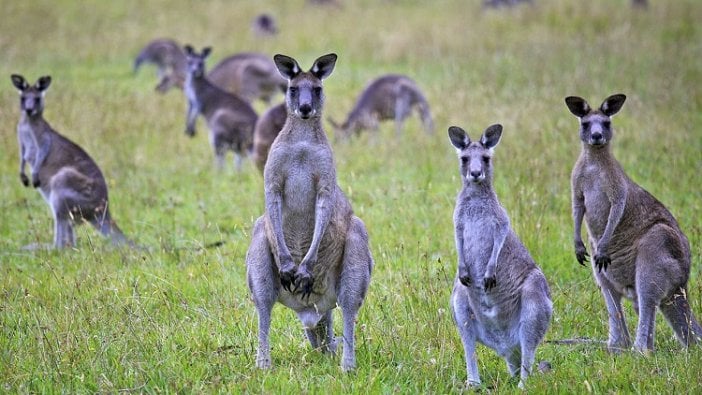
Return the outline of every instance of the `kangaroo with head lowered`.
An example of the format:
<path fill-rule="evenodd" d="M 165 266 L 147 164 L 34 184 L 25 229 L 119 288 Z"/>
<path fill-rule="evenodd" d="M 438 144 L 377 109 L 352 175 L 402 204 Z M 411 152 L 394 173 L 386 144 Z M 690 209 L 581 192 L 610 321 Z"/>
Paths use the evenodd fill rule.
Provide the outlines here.
<path fill-rule="evenodd" d="M 330 123 L 334 126 L 336 136 L 345 138 L 354 133 L 359 133 L 363 130 L 370 129 L 377 131 L 379 122 L 385 120 L 394 119 L 397 136 L 401 133 L 405 119 L 410 115 L 413 109 L 417 109 L 424 126 L 425 132 L 432 133 L 434 126 L 428 103 L 421 91 L 414 81 L 404 75 L 390 75 L 380 77 L 372 81 L 363 91 L 345 121 L 340 125 L 329 118 Z"/>
<path fill-rule="evenodd" d="M 256 363 L 259 368 L 271 368 L 269 337 L 272 309 L 276 301 L 294 310 L 302 323 L 308 340 L 313 347 L 329 353 L 335 353 L 337 343 L 333 335 L 332 310 L 340 305 L 343 318 L 343 351 L 341 366 L 345 372 L 355 368 L 354 326 L 357 313 L 365 297 L 370 280 L 373 263 L 364 222 L 354 215 L 350 204 L 337 183 L 334 158 L 321 123 L 323 100 L 322 80 L 332 73 L 337 57 L 334 53 L 317 58 L 309 72 L 304 72 L 293 58 L 277 54 L 274 59 L 280 73 L 288 79 L 288 87 L 286 95 L 287 119 L 283 129 L 273 143 L 264 172 L 265 214 L 256 221 L 246 259 L 248 285 L 258 313 L 259 342 Z"/>
<path fill-rule="evenodd" d="M 287 86 L 286 80 L 282 77 L 269 57 L 261 53 L 249 52 L 241 52 L 221 60 L 208 74 L 208 79 L 214 84 L 229 92 L 236 94 L 244 100 L 252 102 L 258 98 L 268 104 L 276 93 L 284 92 Z"/>
<path fill-rule="evenodd" d="M 284 102 L 271 108 L 264 112 L 258 120 L 254 131 L 253 144 L 253 160 L 259 170 L 263 173 L 271 146 L 285 124 L 287 117 L 286 105 Z"/>
<path fill-rule="evenodd" d="M 157 39 L 148 43 L 140 52 L 135 60 L 133 67 L 135 74 L 143 63 L 150 63 L 156 65 L 159 79 L 156 89 L 159 93 L 164 93 L 174 86 L 182 88 L 187 67 L 187 63 L 185 55 L 179 44 L 170 39 Z"/>
<path fill-rule="evenodd" d="M 609 150 L 609 143 L 613 137 L 611 119 L 623 106 L 626 96 L 621 93 L 606 98 L 598 109 L 593 109 L 583 98 L 572 96 L 565 98 L 566 106 L 580 121 L 580 135 L 582 150 L 572 172 L 572 212 L 575 226 L 574 239 L 576 258 L 583 266 L 588 259 L 588 253 L 581 235 L 582 222 L 585 218 L 591 249 L 595 255 L 592 264 L 594 276 L 603 294 L 609 317 L 609 331 L 608 348 L 614 352 L 629 348 L 631 343 L 621 304 L 622 296 L 630 298 L 639 317 L 634 348 L 642 352 L 653 351 L 656 306 L 660 309 L 683 346 L 698 342 L 702 334 L 702 329 L 694 317 L 687 300 L 687 285 L 690 269 L 691 256 L 689 242 L 673 216 L 659 201 L 629 178 Z"/>
<path fill-rule="evenodd" d="M 111 239 L 114 244 L 130 243 L 111 217 L 108 205 L 108 193 L 105 180 L 99 168 L 90 156 L 80 147 L 55 131 L 43 117 L 44 95 L 51 82 L 51 76 L 40 77 L 34 85 L 30 85 L 21 75 L 12 74 L 11 78 L 13 85 L 19 90 L 21 115 L 17 128 L 20 151 L 20 179 L 25 186 L 30 186 L 30 181 L 25 172 L 25 167 L 28 162 L 31 167 L 31 185 L 39 190 L 52 210 L 55 224 L 54 243 L 55 248 L 75 246 L 74 224 L 80 224 L 82 220 L 88 221 L 100 232 Z"/>
<path fill-rule="evenodd" d="M 458 196 L 454 214 L 455 236 L 458 259 L 458 269 L 451 300 L 454 318 L 464 347 L 467 369 L 467 382 L 470 387 L 480 384 L 475 348 L 476 340 L 493 349 L 506 360 L 509 371 L 513 376 L 520 375 L 520 388 L 531 371 L 534 360 L 536 348 L 542 340 L 548 328 L 552 314 L 552 305 L 549 288 L 546 279 L 526 249 L 510 226 L 508 215 L 500 204 L 492 186 L 493 175 L 492 164 L 493 149 L 499 142 L 502 131 L 502 125 L 492 125 L 486 129 L 479 141 L 472 141 L 463 129 L 455 126 L 448 128 L 450 141 L 458 151 L 463 187 Z"/>
<path fill-rule="evenodd" d="M 235 153 L 237 171 L 241 169 L 241 159 L 251 151 L 253 143 L 253 132 L 257 119 L 257 115 L 250 104 L 235 95 L 224 91 L 211 83 L 205 76 L 205 60 L 210 54 L 212 48 L 207 47 L 199 54 L 188 44 L 184 48 L 186 54 L 188 66 L 186 77 L 185 92 L 188 102 L 186 125 L 186 134 L 192 137 L 196 132 L 195 125 L 198 114 L 203 114 L 210 130 L 209 138 L 215 153 L 216 165 L 218 169 L 223 169 L 226 150 L 231 150 Z"/>

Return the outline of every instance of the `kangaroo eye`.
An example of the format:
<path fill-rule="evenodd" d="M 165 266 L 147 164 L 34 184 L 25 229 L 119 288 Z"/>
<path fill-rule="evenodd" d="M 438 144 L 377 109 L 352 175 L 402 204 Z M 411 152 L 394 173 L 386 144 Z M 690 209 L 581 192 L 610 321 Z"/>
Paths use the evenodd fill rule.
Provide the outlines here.
<path fill-rule="evenodd" d="M 606 128 L 610 128 L 611 122 L 609 121 L 604 121 L 603 123 L 603 127 Z"/>
<path fill-rule="evenodd" d="M 469 157 L 463 156 L 459 159 L 461 159 L 462 164 L 467 164 L 469 161 Z"/>
<path fill-rule="evenodd" d="M 297 94 L 298 90 L 298 88 L 296 87 L 289 87 L 288 90 L 289 88 L 289 93 L 292 94 Z"/>
<path fill-rule="evenodd" d="M 482 158 L 484 163 L 487 164 L 488 164 L 490 160 L 490 156 L 483 156 L 483 158 Z"/>
<path fill-rule="evenodd" d="M 314 87 L 313 90 L 314 94 L 318 96 L 321 95 L 322 91 L 322 87 Z"/>
<path fill-rule="evenodd" d="M 584 129 L 588 129 L 590 125 L 590 122 L 586 121 L 584 122 L 582 122 L 582 126 Z"/>

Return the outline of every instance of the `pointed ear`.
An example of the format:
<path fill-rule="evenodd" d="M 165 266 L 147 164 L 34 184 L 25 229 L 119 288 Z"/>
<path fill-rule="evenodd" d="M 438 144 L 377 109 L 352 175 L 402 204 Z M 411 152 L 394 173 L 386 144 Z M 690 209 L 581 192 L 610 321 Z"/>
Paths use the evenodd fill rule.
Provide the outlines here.
<path fill-rule="evenodd" d="M 461 150 L 467 147 L 471 142 L 470 138 L 465 131 L 461 128 L 457 126 L 450 126 L 448 132 L 449 138 L 452 144 L 456 149 Z"/>
<path fill-rule="evenodd" d="M 194 51 L 193 47 L 191 45 L 187 44 L 185 45 L 184 45 L 183 49 L 186 55 L 193 55 Z"/>
<path fill-rule="evenodd" d="M 21 92 L 29 88 L 29 84 L 26 81 L 23 76 L 16 74 L 12 74 L 11 77 L 12 82 L 15 87 Z"/>
<path fill-rule="evenodd" d="M 50 76 L 43 76 L 38 79 L 38 80 L 35 85 L 38 90 L 42 92 L 46 90 L 50 85 L 52 80 Z"/>
<path fill-rule="evenodd" d="M 494 148 L 498 144 L 500 140 L 503 128 L 501 124 L 495 124 L 490 126 L 486 129 L 481 137 L 480 142 L 485 148 L 490 149 Z"/>
<path fill-rule="evenodd" d="M 310 71 L 314 75 L 321 80 L 328 77 L 332 72 L 334 68 L 338 56 L 334 53 L 329 53 L 331 54 L 324 55 L 318 58 L 314 63 Z"/>
<path fill-rule="evenodd" d="M 274 55 L 274 62 L 279 71 L 281 75 L 289 80 L 293 78 L 298 75 L 302 71 L 296 60 L 291 57 L 285 55 L 279 54 Z"/>
<path fill-rule="evenodd" d="M 204 59 L 210 55 L 212 51 L 212 48 L 208 46 L 208 47 L 203 48 L 201 55 L 202 58 Z"/>
<path fill-rule="evenodd" d="M 604 101 L 600 107 L 600 110 L 606 115 L 611 117 L 619 111 L 623 105 L 627 97 L 623 94 L 616 94 L 608 97 Z"/>
<path fill-rule="evenodd" d="M 583 98 L 575 96 L 570 96 L 565 98 L 565 102 L 571 112 L 577 117 L 581 118 L 588 114 L 591 110 L 591 108 L 587 102 Z"/>

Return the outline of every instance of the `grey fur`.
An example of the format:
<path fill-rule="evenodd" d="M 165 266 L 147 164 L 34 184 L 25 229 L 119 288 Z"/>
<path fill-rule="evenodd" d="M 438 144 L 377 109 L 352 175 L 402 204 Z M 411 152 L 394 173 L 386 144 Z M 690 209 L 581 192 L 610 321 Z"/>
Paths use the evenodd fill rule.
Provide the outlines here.
<path fill-rule="evenodd" d="M 265 165 L 271 145 L 282 129 L 286 121 L 287 117 L 286 105 L 284 102 L 267 110 L 258 120 L 254 131 L 253 144 L 253 160 L 259 170 L 263 173 Z"/>
<path fill-rule="evenodd" d="M 694 317 L 687 301 L 687 285 L 691 261 L 689 241 L 670 212 L 655 198 L 629 178 L 609 150 L 609 143 L 613 136 L 610 119 L 623 105 L 626 97 L 620 93 L 607 98 L 598 109 L 592 109 L 583 98 L 572 96 L 564 99 L 571 112 L 579 118 L 582 151 L 572 171 L 572 206 L 574 222 L 574 243 L 577 261 L 582 264 L 588 260 L 588 254 L 581 235 L 582 222 L 585 218 L 591 251 L 595 251 L 592 265 L 594 276 L 603 294 L 609 315 L 609 331 L 608 348 L 614 352 L 629 348 L 631 344 L 621 304 L 622 295 L 632 300 L 639 317 L 634 348 L 642 352 L 653 351 L 656 307 L 660 308 L 683 347 L 698 342 L 702 333 L 702 329 Z"/>
<path fill-rule="evenodd" d="M 212 84 L 205 76 L 205 60 L 210 52 L 210 47 L 204 48 L 200 54 L 196 53 L 191 46 L 187 45 L 184 48 L 188 64 L 188 71 L 186 77 L 185 92 L 188 103 L 188 108 L 186 122 L 186 134 L 194 136 L 196 132 L 195 125 L 198 114 L 203 114 L 210 130 L 210 142 L 214 150 L 217 169 L 223 169 L 226 150 L 231 150 L 235 153 L 237 171 L 241 169 L 241 159 L 251 151 L 253 146 L 253 133 L 257 119 L 257 116 L 250 104 L 233 94 L 227 92 Z"/>
<path fill-rule="evenodd" d="M 513 376 L 520 375 L 520 388 L 531 371 L 537 346 L 542 340 L 549 326 L 552 310 L 549 287 L 544 276 L 526 249 L 512 229 L 506 212 L 499 202 L 492 186 L 492 153 L 500 138 L 502 130 L 501 125 L 491 125 L 484 133 L 479 142 L 472 142 L 464 130 L 454 126 L 448 129 L 451 142 L 458 151 L 463 187 L 457 198 L 454 219 L 458 266 L 451 301 L 454 317 L 464 347 L 467 369 L 467 383 L 472 386 L 480 384 L 475 348 L 476 340 L 493 349 L 506 360 L 509 371 Z"/>
<path fill-rule="evenodd" d="M 154 64 L 157 68 L 159 82 L 155 89 L 160 93 L 164 93 L 173 87 L 183 88 L 187 66 L 187 61 L 184 53 L 178 43 L 171 39 L 162 38 L 151 41 L 141 50 L 135 60 L 133 67 L 135 74 L 143 63 L 147 63 Z"/>
<path fill-rule="evenodd" d="M 249 102 L 259 99 L 268 104 L 276 93 L 284 92 L 287 86 L 287 82 L 279 73 L 269 56 L 259 53 L 245 52 L 232 55 L 220 61 L 208 74 L 208 79 L 215 85 L 226 91 L 235 94 Z"/>
<path fill-rule="evenodd" d="M 389 74 L 379 77 L 368 84 L 359 97 L 356 103 L 344 122 L 340 125 L 329 119 L 335 129 L 335 137 L 345 138 L 354 133 L 358 133 L 366 129 L 377 131 L 379 122 L 385 120 L 394 119 L 397 136 L 401 133 L 405 119 L 411 114 L 412 110 L 416 109 L 423 123 L 426 133 L 432 133 L 434 128 L 429 106 L 423 94 L 415 82 L 406 76 Z"/>
<path fill-rule="evenodd" d="M 28 162 L 31 167 L 31 185 L 39 190 L 53 212 L 55 226 L 54 243 L 55 248 L 71 247 L 75 245 L 74 226 L 85 220 L 89 222 L 103 235 L 110 238 L 113 244 L 130 244 L 111 216 L 108 205 L 108 192 L 104 177 L 93 159 L 80 147 L 55 131 L 43 117 L 44 95 L 51 82 L 51 77 L 47 76 L 42 77 L 31 87 L 21 75 L 13 74 L 11 78 L 13 85 L 19 90 L 21 115 L 17 127 L 18 139 L 20 150 L 20 179 L 25 186 L 30 186 L 30 181 L 25 172 L 25 167 Z"/>
<path fill-rule="evenodd" d="M 283 55 L 276 55 L 275 60 L 280 72 L 288 78 L 289 87 L 286 95 L 287 119 L 283 129 L 273 143 L 264 172 L 264 182 L 266 213 L 255 222 L 251 243 L 246 257 L 248 285 L 258 313 L 259 323 L 259 342 L 256 363 L 259 368 L 270 368 L 272 364 L 268 340 L 272 308 L 276 301 L 294 310 L 302 323 L 311 346 L 333 354 L 337 346 L 332 329 L 332 309 L 340 305 L 343 318 L 343 351 L 341 366 L 345 372 L 356 367 L 354 337 L 355 319 L 367 292 L 373 265 L 366 229 L 362 221 L 354 215 L 350 204 L 337 184 L 334 158 L 320 120 L 323 103 L 322 80 L 331 74 L 336 61 L 336 54 L 328 54 L 317 59 L 309 72 L 303 72 L 295 60 Z"/>

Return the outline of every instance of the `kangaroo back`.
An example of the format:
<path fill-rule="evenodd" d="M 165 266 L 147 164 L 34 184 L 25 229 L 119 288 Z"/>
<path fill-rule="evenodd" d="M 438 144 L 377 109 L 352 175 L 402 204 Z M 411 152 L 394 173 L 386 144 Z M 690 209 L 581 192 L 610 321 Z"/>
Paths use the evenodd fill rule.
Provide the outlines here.
<path fill-rule="evenodd" d="M 286 87 L 286 82 L 278 72 L 274 64 L 269 57 L 258 53 L 239 53 L 226 58 L 219 62 L 208 74 L 208 79 L 217 86 L 240 97 L 249 102 L 260 99 L 268 103 L 277 92 L 283 92 Z"/>

